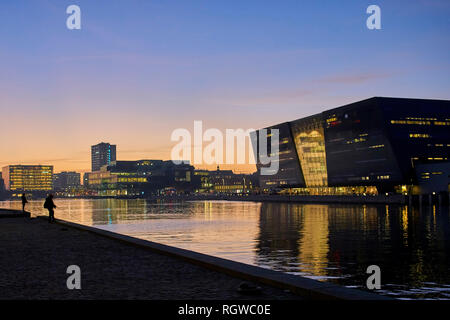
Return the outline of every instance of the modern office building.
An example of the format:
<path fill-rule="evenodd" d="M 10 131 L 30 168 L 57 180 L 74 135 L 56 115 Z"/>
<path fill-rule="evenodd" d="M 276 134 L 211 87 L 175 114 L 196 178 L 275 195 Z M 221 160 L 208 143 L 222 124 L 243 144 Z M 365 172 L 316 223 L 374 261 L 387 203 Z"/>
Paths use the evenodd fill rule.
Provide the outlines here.
<path fill-rule="evenodd" d="M 205 170 L 194 170 L 194 177 L 197 181 L 197 192 L 204 193 L 213 193 L 238 194 L 249 193 L 255 191 L 255 187 L 257 184 L 257 176 L 254 174 L 239 174 L 235 173 L 231 170 L 221 170 L 218 166 L 216 171 Z"/>
<path fill-rule="evenodd" d="M 99 171 L 102 166 L 111 164 L 112 162 L 116 161 L 116 145 L 110 145 L 112 144 L 102 142 L 96 145 L 91 146 L 91 168 L 92 172 Z"/>
<path fill-rule="evenodd" d="M 150 194 L 167 187 L 172 187 L 178 189 L 184 189 L 190 186 L 194 168 L 187 164 L 175 165 L 172 161 L 154 160 L 139 160 L 135 161 L 115 161 L 108 165 L 102 166 L 100 170 L 86 174 L 87 182 L 87 186 L 92 190 L 96 190 L 98 195 L 103 196 L 140 196 Z"/>
<path fill-rule="evenodd" d="M 260 186 L 264 191 L 286 189 L 292 192 L 310 194 L 341 194 L 364 193 L 373 194 L 389 192 L 406 193 L 422 193 L 417 173 L 417 166 L 423 164 L 435 164 L 448 161 L 450 157 L 450 100 L 433 100 L 375 97 L 330 110 L 308 117 L 275 125 L 265 129 L 278 129 L 279 133 L 279 171 L 273 175 L 260 175 Z M 271 136 L 269 130 L 266 142 L 270 150 Z M 257 161 L 258 173 L 264 165 Z M 257 154 L 259 152 L 259 129 L 258 138 Z"/>
<path fill-rule="evenodd" d="M 53 188 L 53 166 L 49 165 L 11 165 L 2 168 L 2 174 L 6 190 L 14 192 L 28 192 L 51 191 Z"/>
<path fill-rule="evenodd" d="M 67 171 L 59 173 L 53 175 L 53 186 L 54 190 L 59 191 L 67 190 L 68 189 L 72 188 L 76 188 L 80 186 L 80 180 L 81 176 L 80 173 L 74 172 L 65 172 Z"/>
<path fill-rule="evenodd" d="M 419 186 L 422 193 L 427 194 L 446 192 L 450 192 L 450 162 L 441 162 L 439 163 L 434 163 L 418 164 L 416 167 L 416 173 Z"/>
<path fill-rule="evenodd" d="M 114 161 L 107 165 L 102 166 L 99 170 L 87 174 L 87 184 L 90 189 L 95 189 L 98 193 L 98 195 L 111 196 L 118 196 L 139 195 L 143 191 L 145 184 L 147 184 L 152 173 L 152 168 L 158 164 L 149 159 L 148 161 L 142 160 L 140 161 Z"/>

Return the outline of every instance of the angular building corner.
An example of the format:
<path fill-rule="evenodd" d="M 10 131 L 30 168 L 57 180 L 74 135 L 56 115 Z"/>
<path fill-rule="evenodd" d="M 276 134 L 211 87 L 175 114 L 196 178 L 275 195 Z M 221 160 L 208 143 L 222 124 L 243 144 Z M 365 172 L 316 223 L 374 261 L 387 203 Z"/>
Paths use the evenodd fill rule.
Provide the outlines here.
<path fill-rule="evenodd" d="M 270 140 L 270 129 L 279 129 L 279 169 L 276 175 L 259 175 L 260 188 L 266 192 L 286 190 L 294 193 L 319 195 L 340 194 L 376 194 L 389 193 L 416 194 L 434 192 L 448 192 L 449 176 L 450 138 L 450 100 L 441 100 L 375 97 L 335 108 L 312 116 L 268 127 L 267 139 Z M 263 166 L 256 155 L 257 167 L 259 173 Z M 258 129 L 257 134 L 258 146 L 260 137 Z M 257 155 L 260 150 L 255 149 Z"/>

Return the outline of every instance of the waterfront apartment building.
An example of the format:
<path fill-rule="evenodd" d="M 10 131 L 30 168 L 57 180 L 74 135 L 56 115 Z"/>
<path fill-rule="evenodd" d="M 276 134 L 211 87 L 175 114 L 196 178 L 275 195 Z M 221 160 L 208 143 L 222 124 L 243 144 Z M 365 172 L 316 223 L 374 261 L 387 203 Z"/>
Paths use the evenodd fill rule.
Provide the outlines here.
<path fill-rule="evenodd" d="M 10 165 L 2 168 L 2 175 L 6 190 L 14 192 L 28 192 L 51 191 L 53 188 L 53 166 L 49 165 Z"/>
<path fill-rule="evenodd" d="M 267 141 L 269 148 L 271 140 L 270 129 L 279 129 L 279 171 L 274 175 L 259 175 L 260 186 L 264 191 L 277 190 L 289 190 L 289 192 L 309 194 L 376 194 L 388 192 L 404 193 L 424 193 L 425 189 L 420 186 L 420 177 L 427 173 L 421 165 L 430 164 L 443 169 L 434 169 L 435 174 L 445 176 L 448 182 L 448 165 L 444 165 L 450 159 L 450 100 L 434 100 L 374 97 L 369 99 L 353 103 L 304 118 L 279 124 L 269 127 Z M 447 186 L 441 180 L 433 192 L 449 191 Z M 258 160 L 257 167 L 259 173 L 263 166 Z M 431 191 L 429 182 L 425 192 Z M 418 167 L 423 168 L 418 172 Z"/>
<path fill-rule="evenodd" d="M 99 171 L 102 166 L 111 164 L 112 162 L 116 161 L 116 145 L 110 145 L 112 144 L 102 142 L 96 145 L 91 146 L 91 172 Z"/>
<path fill-rule="evenodd" d="M 53 186 L 54 190 L 59 191 L 68 190 L 66 189 L 76 188 L 80 186 L 80 180 L 81 176 L 80 173 L 74 172 L 69 172 L 65 171 L 63 172 L 54 174 L 53 177 Z"/>

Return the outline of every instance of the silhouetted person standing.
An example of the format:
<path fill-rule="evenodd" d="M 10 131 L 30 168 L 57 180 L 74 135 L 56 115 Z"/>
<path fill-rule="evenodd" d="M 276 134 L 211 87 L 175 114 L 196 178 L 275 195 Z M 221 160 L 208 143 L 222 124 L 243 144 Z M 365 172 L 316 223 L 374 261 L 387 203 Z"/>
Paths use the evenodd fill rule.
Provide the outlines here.
<path fill-rule="evenodd" d="M 51 194 L 49 194 L 47 198 L 45 200 L 44 204 L 44 208 L 48 209 L 49 213 L 49 223 L 54 222 L 54 210 L 56 207 L 56 206 L 53 201 L 53 195 Z"/>
<path fill-rule="evenodd" d="M 26 195 L 23 193 L 21 197 L 22 203 L 22 211 L 25 212 L 25 207 L 28 202 L 26 198 Z"/>

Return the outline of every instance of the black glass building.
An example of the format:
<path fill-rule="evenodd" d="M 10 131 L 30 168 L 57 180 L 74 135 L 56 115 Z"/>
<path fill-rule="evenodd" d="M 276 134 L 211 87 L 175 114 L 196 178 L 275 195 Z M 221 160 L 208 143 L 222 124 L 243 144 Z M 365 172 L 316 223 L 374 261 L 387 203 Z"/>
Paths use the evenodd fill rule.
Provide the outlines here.
<path fill-rule="evenodd" d="M 333 109 L 308 117 L 266 128 L 279 130 L 279 169 L 276 175 L 260 175 L 260 185 L 263 190 L 282 188 L 294 188 L 310 194 L 333 194 L 358 192 L 363 193 L 400 192 L 418 192 L 416 165 L 427 163 L 444 163 L 449 161 L 450 151 L 450 100 L 434 100 L 375 97 Z M 258 172 L 264 166 L 257 161 Z M 271 137 L 269 133 L 267 143 L 269 147 Z"/>

